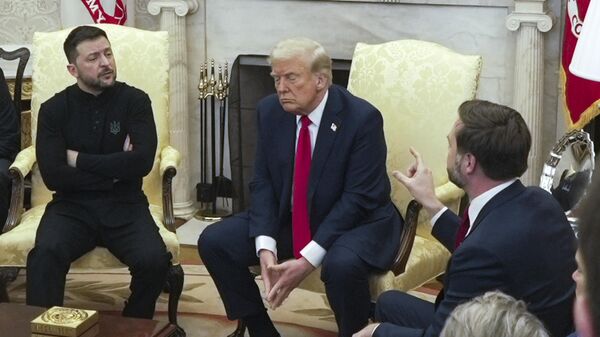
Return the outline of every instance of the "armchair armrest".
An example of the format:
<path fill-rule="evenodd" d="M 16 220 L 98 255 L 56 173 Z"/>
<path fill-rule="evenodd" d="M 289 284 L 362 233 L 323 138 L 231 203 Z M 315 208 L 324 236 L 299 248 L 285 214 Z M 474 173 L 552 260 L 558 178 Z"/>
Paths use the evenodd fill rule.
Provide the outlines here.
<path fill-rule="evenodd" d="M 20 219 L 23 210 L 24 192 L 24 178 L 31 170 L 36 161 L 35 146 L 29 146 L 29 147 L 19 152 L 13 163 L 9 168 L 9 175 L 12 185 L 10 205 L 7 219 L 3 227 L 2 233 L 8 232 L 15 227 Z"/>
<path fill-rule="evenodd" d="M 401 234 L 401 238 L 399 248 L 396 256 L 392 265 L 391 270 L 396 276 L 402 274 L 405 270 L 407 262 L 411 252 L 415 237 L 419 214 L 422 207 L 422 205 L 413 199 L 408 204 L 406 213 L 406 217 L 403 230 Z"/>
<path fill-rule="evenodd" d="M 174 233 L 176 232 L 173 205 L 172 182 L 173 177 L 176 175 L 176 169 L 180 162 L 181 158 L 181 154 L 177 150 L 170 146 L 165 146 L 160 153 L 160 171 L 162 178 L 162 199 L 163 203 L 164 225 L 170 231 Z"/>
<path fill-rule="evenodd" d="M 460 200 L 464 195 L 464 191 L 451 182 L 449 181 L 435 188 L 435 194 L 437 198 L 453 212 L 457 212 L 460 205 Z M 429 223 L 431 216 L 423 210 L 420 215 L 420 219 L 417 223 L 417 235 L 428 239 L 438 241 L 431 235 L 431 227 Z"/>
<path fill-rule="evenodd" d="M 443 204 L 447 204 L 453 201 L 458 200 L 464 195 L 464 191 L 451 182 L 449 180 L 448 182 L 435 188 L 435 195 Z"/>

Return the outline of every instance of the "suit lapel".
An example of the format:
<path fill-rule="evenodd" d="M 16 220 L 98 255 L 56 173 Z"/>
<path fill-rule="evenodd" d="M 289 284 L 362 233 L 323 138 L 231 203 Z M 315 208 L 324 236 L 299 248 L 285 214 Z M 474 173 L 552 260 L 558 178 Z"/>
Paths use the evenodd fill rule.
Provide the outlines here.
<path fill-rule="evenodd" d="M 290 210 L 290 204 L 292 189 L 293 176 L 295 152 L 296 128 L 296 116 L 281 109 L 280 113 L 281 117 L 275 126 L 276 134 L 275 139 L 279 140 L 279 144 L 276 145 L 278 154 L 276 158 L 281 158 L 283 182 L 280 204 L 280 215 Z"/>
<path fill-rule="evenodd" d="M 478 229 L 480 223 L 495 209 L 501 205 L 517 196 L 525 191 L 525 186 L 518 180 L 493 197 L 482 209 L 478 215 L 474 223 L 472 229 L 466 237 L 470 236 L 474 231 Z M 447 277 L 454 253 L 453 254 L 448 261 L 446 268 L 446 276 L 444 277 L 443 288 L 447 288 L 449 286 Z M 435 302 L 435 307 L 437 307 L 444 297 L 444 292 L 443 289 L 438 295 Z"/>
<path fill-rule="evenodd" d="M 329 89 L 328 99 L 324 109 L 312 158 L 309 185 L 308 199 L 309 201 L 309 214 L 310 210 L 311 201 L 326 163 L 335 141 L 336 136 L 340 131 L 342 124 L 342 120 L 338 114 L 342 108 L 339 89 L 332 85 Z"/>
<path fill-rule="evenodd" d="M 482 209 L 478 215 L 474 223 L 472 229 L 469 233 L 469 235 L 475 231 L 480 223 L 495 209 L 499 206 L 508 201 L 512 199 L 516 196 L 525 191 L 525 186 L 518 180 L 512 184 L 493 197 Z"/>

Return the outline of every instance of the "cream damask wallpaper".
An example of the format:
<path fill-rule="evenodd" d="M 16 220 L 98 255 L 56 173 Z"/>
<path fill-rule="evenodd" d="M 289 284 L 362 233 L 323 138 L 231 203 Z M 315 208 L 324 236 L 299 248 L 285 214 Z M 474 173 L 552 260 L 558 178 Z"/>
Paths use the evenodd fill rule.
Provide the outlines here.
<path fill-rule="evenodd" d="M 0 45 L 5 44 L 15 44 L 19 45 L 31 43 L 34 31 L 50 31 L 60 29 L 61 27 L 59 6 L 60 0 L 0 0 Z"/>

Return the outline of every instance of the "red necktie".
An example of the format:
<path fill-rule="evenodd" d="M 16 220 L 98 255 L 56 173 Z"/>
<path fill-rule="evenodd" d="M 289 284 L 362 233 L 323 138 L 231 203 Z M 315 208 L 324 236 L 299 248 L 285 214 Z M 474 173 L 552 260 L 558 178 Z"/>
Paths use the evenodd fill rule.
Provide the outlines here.
<path fill-rule="evenodd" d="M 464 211 L 460 227 L 458 229 L 456 234 L 455 245 L 455 249 L 459 247 L 460 245 L 464 240 L 467 235 L 470 226 L 470 222 L 468 212 L 468 206 Z"/>
<path fill-rule="evenodd" d="M 294 177 L 293 182 L 292 231 L 293 229 L 293 253 L 296 258 L 301 257 L 300 252 L 309 242 L 311 238 L 310 225 L 307 202 L 308 196 L 308 190 L 311 161 L 311 144 L 309 131 L 310 119 L 306 116 L 302 116 L 300 120 L 302 124 L 298 139 L 295 161 Z"/>

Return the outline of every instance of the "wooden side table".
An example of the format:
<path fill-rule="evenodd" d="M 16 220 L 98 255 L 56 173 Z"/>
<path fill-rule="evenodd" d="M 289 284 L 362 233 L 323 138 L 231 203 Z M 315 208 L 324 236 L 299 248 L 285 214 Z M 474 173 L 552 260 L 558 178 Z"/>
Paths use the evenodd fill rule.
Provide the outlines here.
<path fill-rule="evenodd" d="M 167 322 L 145 319 L 129 318 L 120 316 L 105 314 L 101 313 L 99 317 L 99 330 L 95 337 L 136 337 L 140 336 L 159 337 L 174 337 L 176 332 L 176 327 Z M 30 321 L 46 310 L 44 308 L 11 303 L 0 303 L 0 331 L 8 334 L 13 337 L 31 337 Z"/>

